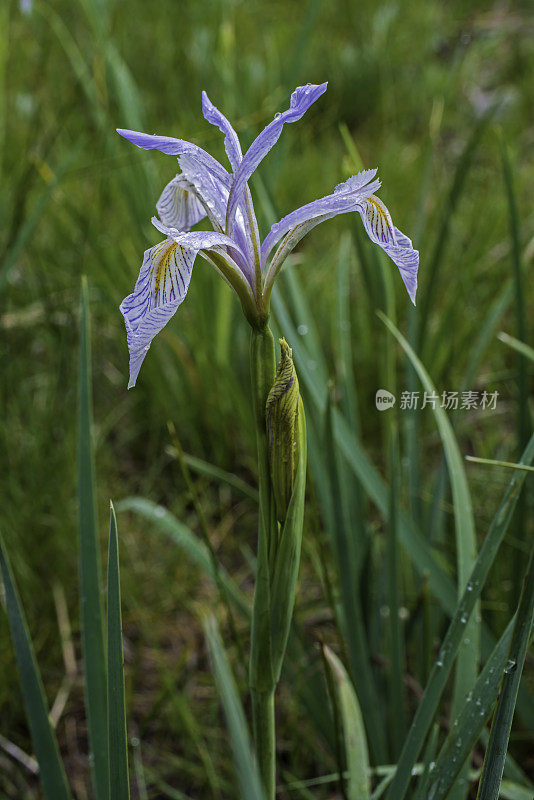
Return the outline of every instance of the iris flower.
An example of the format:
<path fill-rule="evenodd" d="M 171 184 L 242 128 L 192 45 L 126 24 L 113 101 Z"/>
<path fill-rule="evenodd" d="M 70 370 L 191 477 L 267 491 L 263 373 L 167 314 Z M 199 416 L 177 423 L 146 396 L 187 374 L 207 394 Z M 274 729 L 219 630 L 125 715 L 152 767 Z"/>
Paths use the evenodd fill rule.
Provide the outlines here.
<path fill-rule="evenodd" d="M 279 138 L 285 124 L 298 121 L 308 109 L 326 90 L 327 84 L 298 86 L 291 96 L 289 108 L 275 116 L 253 142 L 244 155 L 237 135 L 227 118 L 212 104 L 206 93 L 201 94 L 204 119 L 220 129 L 231 170 L 225 169 L 219 162 L 197 145 L 180 139 L 120 129 L 118 133 L 142 149 L 155 149 L 178 158 L 180 171 L 165 188 L 156 206 L 159 218 L 153 217 L 151 222 L 166 238 L 146 251 L 133 293 L 126 297 L 120 307 L 125 320 L 130 358 L 129 388 L 134 386 L 142 363 L 153 339 L 172 317 L 186 296 L 197 253 L 214 266 L 239 297 L 246 317 L 253 327 L 261 329 L 268 321 L 270 295 L 275 278 L 287 256 L 310 230 L 320 223 L 342 213 L 358 211 L 370 239 L 381 247 L 398 267 L 411 300 L 415 303 L 419 257 L 410 240 L 394 226 L 387 208 L 375 194 L 381 184 L 376 177 L 376 169 L 362 171 L 335 187 L 333 192 L 290 213 L 274 224 L 262 243 L 248 185 L 249 179 Z M 207 217 L 213 231 L 192 231 L 192 227 Z"/>

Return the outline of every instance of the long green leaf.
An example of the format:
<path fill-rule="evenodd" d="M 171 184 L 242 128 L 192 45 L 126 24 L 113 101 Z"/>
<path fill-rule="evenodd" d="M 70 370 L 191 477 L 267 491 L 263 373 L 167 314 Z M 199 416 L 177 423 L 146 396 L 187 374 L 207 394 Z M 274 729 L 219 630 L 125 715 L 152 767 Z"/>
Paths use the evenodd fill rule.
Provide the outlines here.
<path fill-rule="evenodd" d="M 23 697 L 34 749 L 39 766 L 41 783 L 46 800 L 71 800 L 55 736 L 48 717 L 47 704 L 25 617 L 1 534 L 0 535 L 0 570 L 4 586 L 8 616 L 12 635 L 21 683 Z"/>
<path fill-rule="evenodd" d="M 445 800 L 460 770 L 482 733 L 487 720 L 497 697 L 502 675 L 506 665 L 515 620 L 515 616 L 502 635 L 490 657 L 487 661 L 475 685 L 459 715 L 454 722 L 437 758 L 432 773 L 432 780 L 429 796 L 432 800 Z M 524 778 L 519 769 L 518 779 Z"/>
<path fill-rule="evenodd" d="M 497 800 L 499 793 L 509 739 L 523 667 L 534 621 L 534 545 L 531 552 L 517 612 L 508 658 L 502 677 L 500 694 L 492 724 L 489 743 L 486 752 L 483 769 L 477 796 L 477 800 Z"/>
<path fill-rule="evenodd" d="M 504 137 L 501 133 L 500 140 L 501 159 L 506 196 L 508 205 L 511 247 L 511 257 L 514 287 L 514 298 L 517 338 L 522 344 L 528 340 L 527 330 L 524 283 L 521 249 L 520 221 L 512 170 Z M 532 429 L 529 407 L 530 396 L 527 372 L 527 355 L 523 349 L 519 347 L 517 359 L 517 451 L 520 452 L 524 447 Z M 526 524 L 527 516 L 526 497 L 524 495 L 518 504 L 514 521 L 516 536 L 519 541 L 526 541 Z M 516 548 L 513 554 L 513 561 L 511 565 L 512 585 L 512 603 L 518 603 L 519 588 L 515 577 L 521 572 L 523 564 L 523 555 L 520 548 Z"/>
<path fill-rule="evenodd" d="M 324 652 L 330 666 L 336 685 L 342 717 L 348 773 L 348 783 L 347 794 L 348 800 L 369 800 L 370 793 L 369 780 L 369 772 L 370 772 L 367 741 L 362 717 L 358 700 L 351 681 L 343 665 L 336 655 L 325 645 Z"/>
<path fill-rule="evenodd" d="M 460 596 L 466 585 L 476 557 L 476 540 L 471 499 L 463 462 L 452 427 L 446 413 L 439 403 L 432 403 L 432 408 L 445 453 L 452 490 L 455 524 L 458 577 L 458 592 Z M 480 626 L 475 616 L 466 626 L 464 638 L 460 645 L 458 652 L 452 707 L 453 716 L 457 716 L 466 696 L 476 681 L 480 644 Z M 424 366 L 406 340 L 391 321 L 382 312 L 377 312 L 380 318 L 402 347 L 410 360 L 428 396 L 438 397 L 436 390 Z M 459 800 L 467 792 L 463 786 L 454 788 L 454 800 Z"/>
<path fill-rule="evenodd" d="M 242 706 L 238 696 L 237 689 L 231 672 L 217 627 L 215 619 L 211 617 L 206 619 L 204 627 L 219 693 L 224 708 L 231 741 L 241 800 L 265 800 L 260 779 L 252 753 L 250 738 L 246 721 Z"/>
<path fill-rule="evenodd" d="M 475 607 L 485 581 L 507 529 L 525 478 L 525 473 L 518 470 L 514 473 L 504 497 L 494 517 L 466 586 L 447 631 L 436 662 L 433 668 L 397 765 L 396 773 L 388 794 L 388 800 L 403 800 L 410 782 L 412 771 L 434 717 L 443 691 L 460 645 L 465 637 L 466 625 Z M 534 434 L 524 452 L 521 461 L 528 464 L 534 459 Z"/>
<path fill-rule="evenodd" d="M 87 280 L 82 279 L 80 349 L 78 397 L 78 430 L 79 562 L 82 641 L 86 700 L 90 745 L 93 756 L 93 775 L 97 800 L 107 800 L 109 792 L 107 698 L 107 684 L 101 594 L 101 572 L 97 525 L 92 437 L 91 358 L 88 294 Z"/>
<path fill-rule="evenodd" d="M 107 598 L 107 644 L 108 688 L 108 719 L 109 753 L 110 797 L 114 800 L 129 800 L 130 795 L 129 786 L 124 680 L 120 583 L 119 556 L 116 518 L 113 504 L 110 504 L 110 519 Z"/>
<path fill-rule="evenodd" d="M 389 720 L 391 732 L 390 738 L 393 748 L 394 758 L 398 757 L 406 734 L 406 708 L 404 678 L 405 654 L 402 623 L 399 617 L 400 599 L 400 572 L 398 538 L 398 521 L 400 470 L 398 436 L 397 427 L 391 421 L 390 442 L 390 509 L 387 534 L 387 598 L 389 609 L 389 641 L 390 663 L 388 672 L 389 694 Z"/>

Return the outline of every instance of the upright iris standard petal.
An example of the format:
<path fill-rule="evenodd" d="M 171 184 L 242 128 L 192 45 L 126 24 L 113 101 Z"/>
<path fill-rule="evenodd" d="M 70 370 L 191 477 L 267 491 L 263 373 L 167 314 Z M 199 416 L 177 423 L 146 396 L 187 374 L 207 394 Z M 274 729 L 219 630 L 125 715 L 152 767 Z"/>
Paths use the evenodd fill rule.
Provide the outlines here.
<path fill-rule="evenodd" d="M 234 173 L 234 178 L 228 204 L 227 216 L 229 232 L 231 232 L 234 218 L 237 207 L 241 202 L 246 183 L 263 159 L 276 143 L 280 136 L 285 123 L 298 121 L 315 101 L 326 91 L 327 83 L 319 85 L 308 84 L 297 88 L 291 96 L 290 107 L 284 112 L 276 114 L 274 119 L 257 137 L 246 152 L 240 165 Z"/>
<path fill-rule="evenodd" d="M 242 160 L 242 153 L 240 143 L 237 134 L 228 120 L 210 101 L 205 90 L 202 93 L 202 106 L 203 114 L 206 120 L 217 127 L 223 133 L 225 138 L 224 143 L 226 152 L 233 171 L 237 169 Z"/>
<path fill-rule="evenodd" d="M 230 176 L 219 162 L 201 148 L 189 142 L 171 137 L 155 135 L 123 129 L 116 129 L 119 134 L 140 148 L 146 150 L 155 149 L 170 155 L 185 155 L 190 156 L 203 165 L 206 169 L 220 180 L 228 189 L 231 184 Z"/>
<path fill-rule="evenodd" d="M 170 238 L 146 251 L 134 292 L 125 298 L 121 304 L 120 309 L 124 317 L 130 358 L 130 375 L 128 389 L 134 386 L 143 361 L 153 339 L 172 317 L 184 299 L 187 293 L 196 252 L 180 246 Z"/>
<path fill-rule="evenodd" d="M 177 175 L 167 185 L 163 191 L 156 205 L 156 209 L 163 224 L 181 231 L 187 231 L 206 216 L 206 210 L 200 201 L 191 190 L 192 186 L 183 175 Z"/>
<path fill-rule="evenodd" d="M 410 239 L 393 225 L 389 212 L 380 199 L 372 195 L 362 203 L 358 209 L 365 228 L 371 240 L 380 246 L 394 262 L 398 267 L 403 281 L 414 306 L 417 290 L 417 277 L 419 262 L 419 252 L 414 249 Z"/>
<path fill-rule="evenodd" d="M 272 226 L 261 247 L 261 262 L 263 266 L 275 244 L 287 233 L 302 224 L 320 217 L 330 218 L 339 214 L 357 210 L 359 203 L 380 187 L 380 181 L 373 180 L 376 174 L 376 169 L 362 171 L 344 183 L 337 186 L 332 194 L 311 202 L 290 213 Z"/>

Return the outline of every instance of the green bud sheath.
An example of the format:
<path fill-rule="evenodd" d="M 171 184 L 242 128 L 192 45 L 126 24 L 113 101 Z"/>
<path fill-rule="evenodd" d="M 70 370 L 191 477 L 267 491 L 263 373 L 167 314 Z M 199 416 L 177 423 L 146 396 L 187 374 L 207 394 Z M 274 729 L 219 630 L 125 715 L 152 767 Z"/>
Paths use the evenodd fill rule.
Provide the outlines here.
<path fill-rule="evenodd" d="M 284 522 L 293 491 L 298 454 L 297 447 L 298 437 L 299 385 L 292 357 L 292 350 L 284 339 L 280 339 L 281 355 L 274 382 L 266 401 L 266 419 L 271 477 L 276 506 L 277 517 L 280 523 Z"/>

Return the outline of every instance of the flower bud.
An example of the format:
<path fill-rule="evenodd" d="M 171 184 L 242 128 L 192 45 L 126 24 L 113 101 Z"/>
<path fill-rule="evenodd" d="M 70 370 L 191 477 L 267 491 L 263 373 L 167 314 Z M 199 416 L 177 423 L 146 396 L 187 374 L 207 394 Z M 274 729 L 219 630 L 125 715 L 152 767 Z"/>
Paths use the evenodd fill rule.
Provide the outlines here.
<path fill-rule="evenodd" d="M 297 445 L 298 437 L 298 418 L 300 398 L 298 380 L 292 357 L 292 350 L 284 339 L 280 339 L 281 357 L 277 370 L 274 383 L 269 393 L 266 404 L 266 419 L 271 477 L 276 505 L 277 517 L 280 523 L 284 522 L 293 491 L 298 455 Z"/>

